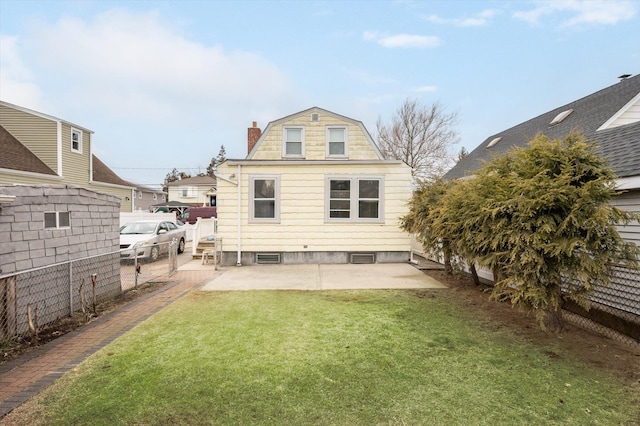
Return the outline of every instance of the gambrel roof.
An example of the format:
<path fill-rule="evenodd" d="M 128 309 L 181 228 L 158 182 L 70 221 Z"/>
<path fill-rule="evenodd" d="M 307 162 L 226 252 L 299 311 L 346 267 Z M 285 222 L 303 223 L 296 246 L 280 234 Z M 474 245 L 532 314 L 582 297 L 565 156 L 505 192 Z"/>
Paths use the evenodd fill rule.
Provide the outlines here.
<path fill-rule="evenodd" d="M 304 110 L 298 112 L 270 122 L 268 124 L 253 148 L 248 154 L 246 158 L 247 160 L 251 160 L 255 152 L 259 150 L 262 143 L 274 126 L 287 122 L 297 117 L 314 114 L 320 114 L 338 119 L 340 121 L 350 123 L 360 128 L 360 129 L 380 161 L 385 159 L 375 142 L 362 122 L 333 112 L 319 107 L 311 107 L 311 108 Z"/>
<path fill-rule="evenodd" d="M 608 160 L 609 164 L 620 178 L 640 175 L 640 74 L 630 78 L 623 79 L 618 83 L 575 101 L 559 107 L 516 126 L 490 136 L 448 172 L 443 176 L 447 179 L 456 179 L 471 175 L 482 166 L 483 162 L 504 154 L 514 147 L 525 147 L 537 134 L 547 135 L 551 140 L 564 138 L 573 130 L 579 131 L 590 141 L 596 142 L 598 151 Z"/>

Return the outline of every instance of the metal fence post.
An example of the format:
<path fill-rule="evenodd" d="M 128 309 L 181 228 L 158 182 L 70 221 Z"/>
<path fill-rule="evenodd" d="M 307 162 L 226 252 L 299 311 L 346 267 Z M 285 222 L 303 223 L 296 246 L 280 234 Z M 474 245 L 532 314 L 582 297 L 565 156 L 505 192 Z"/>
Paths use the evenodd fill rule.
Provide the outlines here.
<path fill-rule="evenodd" d="M 137 254 L 138 250 L 134 249 L 134 278 L 135 276 L 134 283 L 134 289 L 137 289 L 138 285 L 138 256 Z"/>
<path fill-rule="evenodd" d="M 72 261 L 70 261 L 69 264 L 69 316 L 72 317 L 73 315 L 73 270 Z"/>

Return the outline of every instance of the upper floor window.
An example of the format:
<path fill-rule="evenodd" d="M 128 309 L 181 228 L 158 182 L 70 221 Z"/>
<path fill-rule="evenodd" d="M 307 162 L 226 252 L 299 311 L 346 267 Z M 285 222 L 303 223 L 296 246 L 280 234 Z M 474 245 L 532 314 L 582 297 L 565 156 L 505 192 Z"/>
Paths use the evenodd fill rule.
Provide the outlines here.
<path fill-rule="evenodd" d="M 250 211 L 250 222 L 279 222 L 279 214 L 280 192 L 279 186 L 280 180 L 279 176 L 254 175 L 256 176 L 250 176 L 250 201 L 249 205 Z"/>
<path fill-rule="evenodd" d="M 44 212 L 44 229 L 70 228 L 70 212 Z"/>
<path fill-rule="evenodd" d="M 153 200 L 156 201 L 157 199 L 157 195 L 155 192 L 153 195 Z"/>
<path fill-rule="evenodd" d="M 190 187 L 184 186 L 186 187 L 179 187 L 179 193 L 182 198 L 193 198 L 197 197 L 197 188 L 195 187 Z"/>
<path fill-rule="evenodd" d="M 142 191 L 139 191 L 138 194 L 138 198 L 141 199 L 142 199 L 143 194 Z"/>
<path fill-rule="evenodd" d="M 340 157 L 342 158 L 347 157 L 347 127 L 327 127 L 326 132 L 326 157 Z"/>
<path fill-rule="evenodd" d="M 304 133 L 304 127 L 283 127 L 283 157 L 291 157 L 304 158 L 305 154 Z"/>
<path fill-rule="evenodd" d="M 82 153 L 83 133 L 81 130 L 71 128 L 71 151 L 75 152 Z"/>
<path fill-rule="evenodd" d="M 343 177 L 327 177 L 326 204 L 326 220 L 333 222 L 380 222 L 384 221 L 383 213 L 383 177 L 367 177 L 345 176 Z"/>

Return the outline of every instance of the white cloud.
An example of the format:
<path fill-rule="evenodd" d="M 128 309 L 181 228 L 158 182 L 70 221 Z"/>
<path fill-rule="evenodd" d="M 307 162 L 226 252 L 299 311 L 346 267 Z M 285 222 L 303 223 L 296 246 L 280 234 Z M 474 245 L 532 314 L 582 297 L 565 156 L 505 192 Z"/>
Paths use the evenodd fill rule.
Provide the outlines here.
<path fill-rule="evenodd" d="M 405 34 L 389 35 L 385 35 L 375 32 L 365 31 L 363 34 L 363 39 L 367 41 L 373 41 L 384 47 L 391 48 L 432 48 L 440 46 L 442 44 L 440 39 L 435 36 L 428 36 Z"/>
<path fill-rule="evenodd" d="M 415 91 L 421 93 L 430 93 L 438 91 L 436 86 L 422 86 L 416 88 Z"/>
<path fill-rule="evenodd" d="M 514 12 L 513 16 L 518 19 L 526 21 L 532 24 L 540 24 L 541 19 L 546 16 L 552 16 L 559 14 L 561 18 L 563 27 L 573 26 L 583 24 L 591 24 L 614 25 L 621 21 L 628 20 L 635 16 L 637 9 L 637 3 L 631 1 L 601 0 L 556 0 L 550 1 L 536 2 L 538 6 L 530 10 Z"/>
<path fill-rule="evenodd" d="M 23 62 L 20 57 L 19 50 L 19 41 L 17 37 L 13 37 L 0 35 L 0 78 L 1 98 L 5 101 L 33 109 L 40 109 L 42 106 L 42 94 L 38 87 L 33 81 L 33 76 L 30 70 Z"/>
<path fill-rule="evenodd" d="M 495 16 L 501 13 L 499 10 L 491 9 L 487 9 L 474 16 L 465 18 L 444 18 L 437 15 L 428 15 L 423 17 L 423 19 L 429 22 L 439 24 L 448 24 L 463 27 L 476 27 L 489 25 Z"/>
<path fill-rule="evenodd" d="M 128 117 L 161 120 L 178 117 L 189 118 L 199 108 L 225 116 L 236 110 L 250 110 L 258 105 L 271 106 L 292 93 L 292 86 L 285 75 L 276 67 L 258 54 L 244 51 L 225 51 L 222 46 L 208 46 L 189 40 L 176 29 L 160 19 L 156 12 L 139 13 L 119 9 L 106 12 L 89 21 L 73 18 L 62 19 L 52 24 L 42 23 L 27 35 L 25 57 L 32 58 L 30 66 L 44 70 L 48 77 L 63 82 L 66 89 L 62 95 L 66 101 L 85 102 L 93 108 Z"/>

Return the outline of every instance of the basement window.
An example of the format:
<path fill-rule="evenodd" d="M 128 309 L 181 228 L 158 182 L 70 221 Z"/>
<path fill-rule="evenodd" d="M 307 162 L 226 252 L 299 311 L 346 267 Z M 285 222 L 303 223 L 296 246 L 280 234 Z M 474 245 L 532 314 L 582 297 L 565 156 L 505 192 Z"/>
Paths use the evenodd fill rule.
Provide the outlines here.
<path fill-rule="evenodd" d="M 51 229 L 70 228 L 70 212 L 44 212 L 44 229 Z"/>
<path fill-rule="evenodd" d="M 491 140 L 487 146 L 487 148 L 490 148 L 494 146 L 498 143 L 499 143 L 502 138 L 503 137 L 497 137 L 492 140 Z"/>
<path fill-rule="evenodd" d="M 569 109 L 558 114 L 548 125 L 553 126 L 560 123 L 570 115 L 573 111 L 573 109 Z"/>

